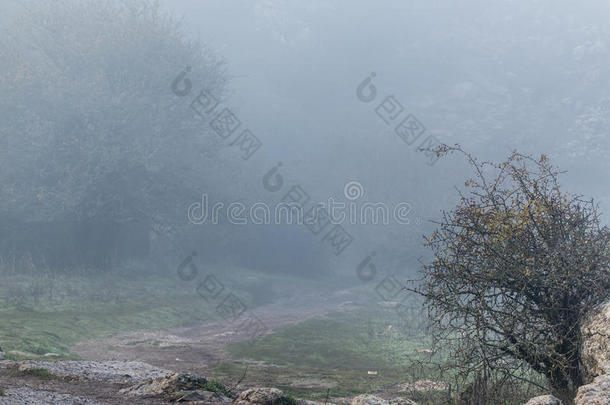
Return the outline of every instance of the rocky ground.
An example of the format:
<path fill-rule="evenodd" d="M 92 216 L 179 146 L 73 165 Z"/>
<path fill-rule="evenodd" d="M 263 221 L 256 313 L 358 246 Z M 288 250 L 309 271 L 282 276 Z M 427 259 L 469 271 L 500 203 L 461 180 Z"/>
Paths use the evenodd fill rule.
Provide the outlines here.
<path fill-rule="evenodd" d="M 321 403 L 293 398 L 274 388 L 257 387 L 245 389 L 221 386 L 200 376 L 189 373 L 178 373 L 141 362 L 127 361 L 19 361 L 1 360 L 0 365 L 0 385 L 2 389 L 0 396 L 0 404 L 58 405 L 164 404 L 182 402 L 202 405 L 212 404 L 267 405 L 313 405 Z M 386 399 L 370 395 L 362 395 L 351 399 L 346 399 L 339 402 L 357 405 L 417 405 L 412 400 L 397 397 Z"/>
<path fill-rule="evenodd" d="M 202 377 L 208 375 L 212 364 L 229 359 L 224 349 L 228 343 L 250 339 L 249 334 L 227 322 L 217 322 L 194 327 L 151 332 L 134 332 L 78 345 L 73 350 L 84 359 L 77 361 L 43 359 L 16 361 L 4 360 L 0 351 L 0 404 L 62 405 L 161 404 L 184 402 L 195 404 L 258 404 L 275 405 L 316 404 L 312 402 L 293 398 L 274 388 L 256 387 L 238 384 L 232 387 L 226 387 Z M 582 351 L 589 384 L 580 387 L 574 405 L 610 405 L 610 365 L 608 361 L 610 350 L 610 304 L 600 308 L 582 328 L 586 337 Z M 342 309 L 352 309 L 349 295 L 340 292 L 332 296 L 307 297 L 305 306 L 295 298 L 295 302 L 267 305 L 256 312 L 266 326 L 265 334 L 279 327 L 299 322 L 311 317 Z M 358 405 L 417 405 L 407 398 L 387 396 L 360 395 L 354 398 L 331 399 L 335 403 Z M 560 401 L 550 395 L 530 399 L 527 405 L 561 405 Z M 439 384 L 431 380 L 417 383 Z M 156 341 L 155 345 L 137 343 Z"/>
<path fill-rule="evenodd" d="M 57 362 L 45 361 L 30 361 L 16 362 L 5 360 L 0 362 L 0 388 L 3 394 L 0 398 L 0 404 L 29 404 L 33 405 L 46 404 L 121 404 L 128 403 L 123 396 L 119 394 L 120 390 L 142 379 L 157 377 L 168 372 L 143 363 L 129 362 L 99 362 L 61 361 Z M 162 404 L 168 402 L 151 398 L 141 403 L 150 404 Z"/>
<path fill-rule="evenodd" d="M 230 343 L 248 340 L 252 337 L 248 331 L 228 322 L 213 322 L 198 326 L 160 331 L 138 331 L 83 343 L 73 347 L 72 351 L 84 360 L 76 361 L 53 361 L 53 354 L 41 359 L 17 361 L 3 360 L 0 355 L 0 404 L 62 405 L 75 404 L 91 405 L 130 404 L 164 404 L 182 402 L 197 404 L 213 404 L 234 403 L 242 405 L 253 404 L 314 404 L 314 402 L 295 399 L 274 388 L 251 387 L 246 383 L 233 387 L 220 388 L 203 377 L 209 374 L 211 365 L 220 361 L 230 360 L 224 348 Z M 353 309 L 349 292 L 337 292 L 330 295 L 301 296 L 257 308 L 256 313 L 265 326 L 264 333 L 333 311 Z M 370 404 L 414 404 L 403 398 L 385 399 L 369 396 L 341 399 L 339 403 Z M 28 353 L 13 353 L 22 356 Z"/>

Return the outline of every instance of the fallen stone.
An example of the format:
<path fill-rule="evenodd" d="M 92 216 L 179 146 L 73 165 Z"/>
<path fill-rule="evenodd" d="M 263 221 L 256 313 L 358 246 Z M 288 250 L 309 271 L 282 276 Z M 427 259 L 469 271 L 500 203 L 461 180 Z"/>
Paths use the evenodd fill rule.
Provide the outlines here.
<path fill-rule="evenodd" d="M 280 390 L 275 388 L 251 388 L 239 394 L 239 396 L 235 399 L 234 403 L 238 405 L 250 405 L 254 404 L 259 405 L 273 405 L 280 404 L 281 399 L 284 397 L 284 393 Z"/>
<path fill-rule="evenodd" d="M 31 389 L 26 387 L 20 387 L 18 388 L 12 388 L 4 391 L 4 396 L 0 396 L 0 404 L 5 405 L 77 405 L 106 405 L 103 403 L 97 402 L 83 397 L 49 391 Z"/>
<path fill-rule="evenodd" d="M 524 405 L 562 405 L 562 401 L 551 395 L 542 395 L 544 396 L 539 396 L 531 399 Z"/>
<path fill-rule="evenodd" d="M 181 392 L 195 392 L 204 388 L 207 381 L 205 378 L 189 373 L 171 373 L 171 374 L 156 378 L 146 380 L 127 388 L 120 390 L 120 393 L 133 396 L 138 396 L 159 395 L 171 399 L 181 399 Z M 192 394 L 195 396 L 198 394 Z"/>

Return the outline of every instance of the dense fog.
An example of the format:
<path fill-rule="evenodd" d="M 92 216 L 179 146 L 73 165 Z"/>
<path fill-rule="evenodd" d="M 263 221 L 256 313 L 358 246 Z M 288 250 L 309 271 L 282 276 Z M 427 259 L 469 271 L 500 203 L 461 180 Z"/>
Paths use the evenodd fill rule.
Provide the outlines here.
<path fill-rule="evenodd" d="M 139 254 L 156 218 L 177 232 L 160 239 L 151 251 L 180 255 L 162 239 L 171 236 L 187 252 L 196 247 L 207 253 L 199 258 L 234 260 L 245 267 L 253 254 L 258 265 L 275 263 L 287 271 L 295 254 L 303 275 L 348 271 L 373 249 L 389 272 L 414 270 L 422 253 L 420 236 L 435 217 L 457 199 L 453 186 L 461 184 L 467 169 L 457 158 L 437 161 L 418 150 L 422 142 L 458 144 L 482 159 L 498 159 L 517 148 L 521 153 L 547 154 L 566 171 L 565 181 L 574 191 L 595 197 L 607 205 L 608 190 L 603 181 L 608 151 L 607 27 L 603 24 L 609 6 L 605 2 L 263 2 L 181 1 L 160 3 L 161 27 L 134 26 L 139 5 L 124 2 L 134 15 L 106 20 L 105 8 L 6 1 L 3 22 L 3 81 L 2 215 L 11 231 L 4 234 L 4 255 L 44 256 L 48 232 L 71 234 L 52 242 L 66 246 L 49 247 L 49 256 L 56 250 L 73 248 L 77 256 L 85 249 L 95 262 L 114 248 L 127 256 Z M 277 205 L 293 186 L 300 186 L 313 203 L 358 205 L 357 217 L 343 226 L 354 240 L 340 258 L 301 227 L 185 221 L 185 211 L 206 194 L 210 211 L 214 202 L 244 204 L 248 216 L 253 204 Z M 226 107 L 240 125 L 232 136 L 218 135 L 209 125 L 212 115 L 204 118 L 193 112 L 189 104 L 206 88 L 220 104 L 217 113 Z M 263 187 L 262 178 L 280 162 L 280 174 L 286 180 L 283 189 L 271 193 Z M 362 220 L 362 204 L 384 204 L 383 212 L 402 211 L 403 221 L 368 212 L 368 223 Z M 190 82 L 184 96 L 172 93 L 172 83 L 188 65 Z M 410 115 L 418 128 L 406 141 L 393 130 Z M 372 75 L 375 96 L 364 102 L 357 96 L 358 87 Z M 261 146 L 245 160 L 249 145 L 237 140 L 247 128 Z M 351 200 L 344 193 L 345 184 L 356 182 L 363 195 Z M 124 249 L 124 232 L 134 232 L 136 246 Z M 102 33 L 109 37 L 94 47 L 89 42 Z M 30 242 L 38 238 L 43 245 L 35 248 Z M 120 229 L 132 220 L 134 228 Z"/>
<path fill-rule="evenodd" d="M 4 0 L 0 8 L 0 273 L 4 285 L 0 302 L 11 320 L 19 314 L 46 310 L 53 320 L 53 309 L 99 299 L 116 306 L 107 311 L 122 314 L 131 298 L 147 295 L 146 308 L 160 306 L 159 286 L 142 282 L 128 292 L 122 280 L 157 279 L 182 300 L 189 294 L 207 299 L 221 285 L 241 296 L 244 307 L 255 313 L 260 305 L 282 305 L 282 297 L 298 300 L 300 291 L 328 288 L 321 296 L 355 288 L 375 295 L 380 281 L 390 276 L 403 281 L 420 279 L 422 266 L 431 261 L 433 253 L 423 244 L 445 212 L 456 206 L 474 170 L 461 154 L 435 154 L 439 145 L 458 145 L 481 161 L 502 161 L 514 151 L 549 160 L 560 170 L 561 187 L 598 204 L 605 225 L 609 209 L 610 105 L 610 4 L 606 1 L 362 1 L 211 0 L 113 1 L 70 0 L 52 1 Z M 0 334 L 0 346 L 26 351 L 71 353 L 70 345 L 99 335 L 84 336 L 76 330 L 70 341 L 54 329 L 58 337 L 52 348 Z M 208 318 L 190 313 L 199 303 L 166 324 L 150 324 L 151 329 L 194 324 Z M 146 321 L 131 328 L 111 317 L 100 335 L 145 328 Z M 320 304 L 304 292 L 298 307 Z M 32 325 L 29 334 L 51 333 L 50 327 Z"/>

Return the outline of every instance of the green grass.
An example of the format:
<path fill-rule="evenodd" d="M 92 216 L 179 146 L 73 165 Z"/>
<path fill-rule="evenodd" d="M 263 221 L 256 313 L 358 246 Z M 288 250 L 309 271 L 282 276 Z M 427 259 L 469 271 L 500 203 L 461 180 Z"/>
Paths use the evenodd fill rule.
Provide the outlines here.
<path fill-rule="evenodd" d="M 222 383 L 216 380 L 212 379 L 206 382 L 202 388 L 205 391 L 209 391 L 218 393 L 230 398 L 234 398 L 235 394 L 229 391 L 228 387 Z"/>
<path fill-rule="evenodd" d="M 83 277 L 75 276 L 52 276 L 42 274 L 38 276 L 14 275 L 0 275 L 0 345 L 5 352 L 20 351 L 39 356 L 49 353 L 56 353 L 61 356 L 47 359 L 77 358 L 68 350 L 74 344 L 87 340 L 135 330 L 153 330 L 199 323 L 219 319 L 213 304 L 209 304 L 197 294 L 196 287 L 199 280 L 184 282 L 172 273 L 166 276 L 139 276 L 115 274 Z M 233 278 L 223 276 L 222 281 L 227 290 L 233 291 L 250 307 L 254 302 L 263 300 L 257 284 L 251 286 L 247 283 L 240 287 Z M 7 353 L 7 358 L 15 360 L 31 357 Z M 131 342 L 135 345 L 142 342 Z"/>
<path fill-rule="evenodd" d="M 421 405 L 453 404 L 449 391 L 411 392 L 401 392 L 397 385 L 422 380 L 431 380 L 453 385 L 452 396 L 456 395 L 455 380 L 455 370 L 439 371 L 438 364 L 442 364 L 447 358 L 445 353 L 437 353 L 433 355 L 435 366 L 430 361 L 430 355 L 417 351 L 432 348 L 432 339 L 422 330 L 414 330 L 411 326 L 417 324 L 416 319 L 401 319 L 392 309 L 379 307 L 363 293 L 363 304 L 361 309 L 348 312 L 339 312 L 305 321 L 298 324 L 282 328 L 273 333 L 252 341 L 235 343 L 228 346 L 228 351 L 234 361 L 217 364 L 214 370 L 216 376 L 224 381 L 237 381 L 247 369 L 245 380 L 250 384 L 277 387 L 289 395 L 323 402 L 325 398 L 350 397 L 364 393 L 383 393 L 410 398 Z M 509 393 L 503 392 L 498 404 L 521 404 L 531 397 L 543 394 L 535 390 L 531 392 L 514 386 Z M 377 375 L 369 375 L 367 371 L 376 371 Z"/>
<path fill-rule="evenodd" d="M 286 394 L 286 404 L 290 404 L 293 397 L 324 401 L 327 395 L 333 398 L 382 391 L 407 396 L 422 405 L 444 403 L 447 393 L 398 393 L 393 385 L 425 379 L 448 382 L 452 376 L 447 374 L 442 375 L 426 361 L 428 357 L 415 350 L 432 348 L 432 341 L 416 328 L 418 313 L 401 319 L 393 309 L 381 307 L 376 303 L 380 300 L 368 285 L 353 288 L 359 310 L 334 313 L 282 328 L 271 334 L 255 340 L 229 345 L 228 351 L 233 360 L 214 365 L 212 378 L 207 389 L 230 396 L 227 387 L 221 381 L 231 386 L 241 378 L 248 363 L 245 381 L 251 384 L 282 389 Z M 197 281 L 189 283 L 180 280 L 175 274 L 146 276 L 112 274 L 100 276 L 0 276 L 0 345 L 4 351 L 18 350 L 40 356 L 48 352 L 59 353 L 60 357 L 44 358 L 49 360 L 75 358 L 69 348 L 78 342 L 135 330 L 154 330 L 218 320 L 213 307 L 196 294 Z M 274 297 L 299 293 L 304 281 L 280 275 L 271 277 L 255 273 L 231 270 L 220 276 L 227 290 L 233 291 L 251 308 L 267 302 Z M 159 345 L 154 339 L 129 343 Z M 23 356 L 6 353 L 8 358 L 19 361 Z M 441 361 L 442 354 L 436 354 L 436 361 Z M 369 375 L 367 371 L 376 371 L 377 375 Z"/>
<path fill-rule="evenodd" d="M 166 275 L 147 275 L 145 264 L 140 263 L 106 274 L 90 274 L 86 276 L 60 275 L 44 272 L 36 275 L 4 274 L 0 271 L 0 345 L 9 359 L 16 360 L 41 356 L 47 353 L 57 353 L 59 357 L 44 357 L 49 360 L 78 358 L 69 350 L 74 344 L 88 340 L 136 330 L 152 330 L 191 325 L 220 319 L 216 312 L 214 303 L 208 303 L 196 293 L 196 288 L 206 274 L 202 271 L 198 278 L 190 282 L 181 281 L 174 269 L 169 269 Z M 286 275 L 269 275 L 238 268 L 212 270 L 228 291 L 234 292 L 250 309 L 274 299 L 277 294 L 291 295 L 293 288 L 303 282 Z M 7 352 L 18 351 L 32 354 L 27 356 Z M 155 342 L 134 342 L 133 346 L 140 343 L 159 344 Z"/>
<path fill-rule="evenodd" d="M 438 377 L 435 370 L 413 365 L 425 359 L 424 355 L 416 353 L 417 349 L 430 348 L 430 340 L 420 335 L 410 335 L 399 329 L 400 319 L 390 310 L 370 308 L 358 311 L 335 313 L 280 329 L 276 332 L 253 341 L 232 344 L 227 348 L 233 359 L 246 359 L 255 360 L 263 363 L 248 366 L 246 380 L 280 388 L 290 395 L 323 401 L 329 389 L 332 397 L 350 396 L 380 390 L 396 384 L 425 378 L 434 379 Z M 223 363 L 216 366 L 215 372 L 226 380 L 238 380 L 245 370 L 245 366 L 238 363 Z M 319 388 L 298 387 L 298 382 L 320 382 Z M 377 375 L 369 375 L 367 371 L 377 371 Z"/>
<path fill-rule="evenodd" d="M 394 329 L 387 331 L 390 319 L 385 322 L 379 318 L 372 325 L 362 318 L 363 312 L 334 313 L 325 317 L 311 319 L 291 327 L 284 328 L 253 343 L 234 344 L 229 347 L 229 352 L 236 357 L 245 357 L 290 366 L 300 366 L 330 369 L 341 368 L 357 370 L 374 370 L 386 367 L 389 360 L 398 365 L 403 364 L 415 350 L 429 347 L 425 339 L 415 338 L 408 338 L 402 333 Z"/>
<path fill-rule="evenodd" d="M 0 340 L 5 351 L 16 350 L 41 355 L 50 352 L 59 354 L 63 357 L 71 357 L 69 346 L 87 339 L 138 329 L 157 329 L 180 325 L 186 322 L 209 319 L 213 317 L 212 311 L 200 302 L 194 294 L 187 291 L 180 294 L 171 295 L 167 289 L 163 287 L 164 280 L 148 280 L 148 288 L 158 287 L 151 295 L 141 290 L 143 284 L 136 280 L 123 282 L 117 294 L 118 299 L 106 302 L 93 299 L 78 301 L 72 299 L 43 305 L 28 304 L 17 306 L 5 306 L 0 309 Z M 85 292 L 96 287 L 83 282 L 79 291 Z"/>

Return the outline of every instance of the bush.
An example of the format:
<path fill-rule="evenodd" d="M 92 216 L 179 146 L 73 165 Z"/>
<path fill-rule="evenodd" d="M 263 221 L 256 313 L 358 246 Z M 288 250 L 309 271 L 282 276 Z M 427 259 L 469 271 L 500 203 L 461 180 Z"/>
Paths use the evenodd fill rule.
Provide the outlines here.
<path fill-rule="evenodd" d="M 502 163 L 480 162 L 457 146 L 450 147 L 443 145 L 437 153 L 461 152 L 477 173 L 474 179 L 467 180 L 458 205 L 451 212 L 445 212 L 436 230 L 426 243 L 434 254 L 434 261 L 424 267 L 425 283 L 418 291 L 426 297 L 436 339 L 441 344 L 452 348 L 454 363 L 464 375 L 481 376 L 488 370 L 500 371 L 508 378 L 527 380 L 532 370 L 545 376 L 554 394 L 568 404 L 583 381 L 579 349 L 582 339 L 579 323 L 585 314 L 610 296 L 610 233 L 607 227 L 601 225 L 597 206 L 590 200 L 562 192 L 557 181 L 558 171 L 552 167 L 544 155 L 537 159 L 514 152 Z"/>

